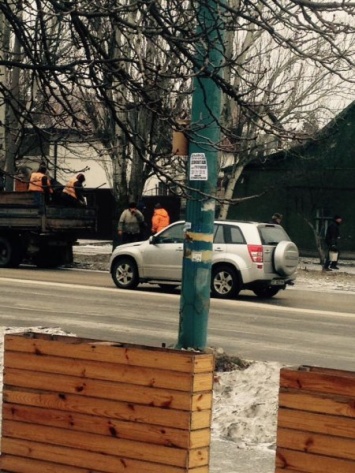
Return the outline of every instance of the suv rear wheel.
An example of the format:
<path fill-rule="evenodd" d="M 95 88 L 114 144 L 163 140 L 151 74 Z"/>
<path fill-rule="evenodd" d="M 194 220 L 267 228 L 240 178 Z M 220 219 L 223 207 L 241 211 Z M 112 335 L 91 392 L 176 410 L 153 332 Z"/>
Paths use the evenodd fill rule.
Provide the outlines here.
<path fill-rule="evenodd" d="M 127 289 L 135 289 L 138 285 L 139 281 L 138 270 L 135 262 L 132 258 L 123 257 L 115 260 L 112 269 L 112 277 L 114 282 L 118 288 Z"/>
<path fill-rule="evenodd" d="M 212 296 L 219 298 L 225 299 L 232 298 L 236 297 L 239 293 L 241 289 L 240 277 L 236 270 L 232 267 L 228 265 L 219 265 L 212 268 L 212 273 L 211 288 Z"/>

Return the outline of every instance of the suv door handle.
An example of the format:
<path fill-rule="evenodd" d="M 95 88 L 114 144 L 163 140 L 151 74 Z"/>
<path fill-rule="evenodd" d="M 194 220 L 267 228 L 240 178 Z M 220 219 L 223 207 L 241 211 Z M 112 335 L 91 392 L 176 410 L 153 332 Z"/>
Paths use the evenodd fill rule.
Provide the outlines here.
<path fill-rule="evenodd" d="M 223 250 L 223 248 L 219 247 L 215 248 L 213 248 L 213 252 L 214 251 L 222 252 Z"/>

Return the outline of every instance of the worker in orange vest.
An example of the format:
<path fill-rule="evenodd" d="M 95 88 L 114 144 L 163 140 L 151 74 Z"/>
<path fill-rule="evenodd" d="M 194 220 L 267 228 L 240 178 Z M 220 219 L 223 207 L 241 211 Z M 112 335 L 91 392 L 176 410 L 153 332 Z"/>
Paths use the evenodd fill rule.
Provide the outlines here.
<path fill-rule="evenodd" d="M 154 234 L 162 230 L 169 225 L 170 221 L 170 218 L 168 212 L 163 208 L 162 207 L 160 203 L 157 203 L 154 208 L 154 213 L 152 219 L 152 234 Z"/>
<path fill-rule="evenodd" d="M 62 199 L 67 205 L 74 206 L 85 206 L 86 202 L 83 195 L 83 188 L 84 190 L 83 183 L 85 182 L 85 178 L 84 174 L 80 173 L 78 175 L 70 179 L 64 188 L 62 192 Z"/>
<path fill-rule="evenodd" d="M 47 175 L 47 167 L 43 164 L 41 164 L 37 171 L 31 173 L 28 189 L 27 191 L 44 193 L 47 200 L 49 200 L 49 195 L 53 194 L 53 190 L 50 179 Z"/>

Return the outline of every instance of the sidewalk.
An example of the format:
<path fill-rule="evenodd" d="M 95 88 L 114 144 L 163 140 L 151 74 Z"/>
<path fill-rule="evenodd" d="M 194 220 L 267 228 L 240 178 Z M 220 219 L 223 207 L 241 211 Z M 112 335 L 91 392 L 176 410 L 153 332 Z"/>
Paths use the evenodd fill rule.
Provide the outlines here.
<path fill-rule="evenodd" d="M 312 271 L 323 271 L 323 266 L 319 263 L 319 259 L 317 258 L 304 257 L 300 257 L 299 262 L 299 269 L 307 270 Z M 344 260 L 340 259 L 338 264 L 339 270 L 333 270 L 334 273 L 342 273 L 355 274 L 355 260 Z M 331 272 L 328 273 L 331 274 Z"/>
<path fill-rule="evenodd" d="M 78 241 L 79 244 L 74 246 L 74 252 L 80 254 L 111 254 L 112 250 L 112 241 L 108 240 L 85 240 L 83 239 Z M 319 262 L 319 258 L 305 257 L 300 257 L 299 262 L 299 269 L 314 271 L 322 271 L 322 266 Z M 339 266 L 339 270 L 333 272 L 347 273 L 355 275 L 355 260 L 343 259 L 345 260 L 340 259 L 338 266 Z"/>

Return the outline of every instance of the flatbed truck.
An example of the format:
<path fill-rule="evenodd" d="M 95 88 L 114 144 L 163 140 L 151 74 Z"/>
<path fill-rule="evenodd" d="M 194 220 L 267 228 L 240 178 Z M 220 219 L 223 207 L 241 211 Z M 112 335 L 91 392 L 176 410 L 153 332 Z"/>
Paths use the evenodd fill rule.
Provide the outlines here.
<path fill-rule="evenodd" d="M 97 223 L 97 209 L 93 206 L 70 207 L 59 203 L 47 203 L 44 194 L 40 192 L 18 191 L 11 192 L 0 192 L 0 268 L 17 267 L 22 263 L 28 263 L 44 268 L 56 267 L 73 262 L 73 246 L 81 235 L 95 234 Z"/>

